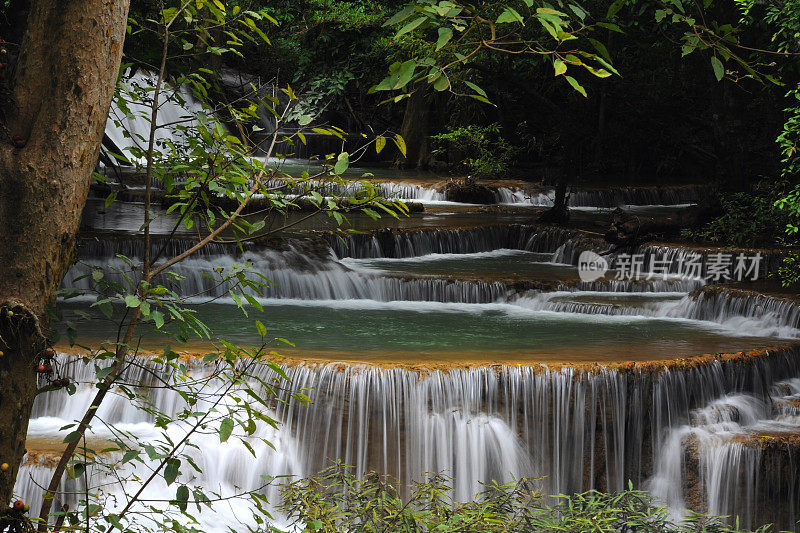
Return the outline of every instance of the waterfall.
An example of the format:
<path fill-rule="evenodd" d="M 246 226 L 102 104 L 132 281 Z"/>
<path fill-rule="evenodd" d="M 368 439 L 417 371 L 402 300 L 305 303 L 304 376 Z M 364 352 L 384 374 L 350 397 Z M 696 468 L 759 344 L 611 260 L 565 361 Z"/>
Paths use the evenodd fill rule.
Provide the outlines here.
<path fill-rule="evenodd" d="M 757 280 L 765 279 L 777 272 L 784 257 L 780 252 L 772 250 L 725 249 L 721 248 L 707 249 L 684 248 L 679 246 L 657 245 L 643 245 L 630 250 L 623 250 L 617 253 L 605 255 L 609 262 L 609 269 L 613 271 L 622 270 L 621 257 L 635 257 L 641 266 L 642 274 L 646 274 L 656 265 L 659 273 L 700 281 L 699 285 L 703 285 L 705 279 L 712 279 L 708 266 L 721 255 L 725 259 L 730 259 L 730 269 L 727 273 L 728 278 L 722 277 L 712 280 L 718 282 L 736 279 L 736 271 L 737 258 L 741 253 L 747 261 L 744 266 L 749 267 L 750 261 L 758 252 L 757 269 Z M 600 254 L 606 253 L 610 245 L 599 239 L 576 233 L 570 237 L 566 238 L 554 252 L 552 261 L 556 263 L 578 265 L 580 254 L 588 250 Z M 753 272 L 742 272 L 742 278 L 746 280 L 751 278 Z"/>
<path fill-rule="evenodd" d="M 324 196 L 334 197 L 339 196 L 353 196 L 366 188 L 365 184 L 361 181 L 355 181 L 295 180 L 273 179 L 265 182 L 266 188 L 276 188 L 281 187 L 281 192 L 286 194 L 305 195 L 313 190 Z M 444 202 L 446 199 L 444 193 L 439 192 L 436 188 L 423 185 L 405 182 L 371 182 L 370 184 L 376 189 L 378 193 L 387 198 L 416 201 L 421 203 Z"/>
<path fill-rule="evenodd" d="M 241 251 L 235 245 L 214 243 L 170 269 L 183 279 L 180 284 L 165 279 L 180 295 L 207 298 L 226 297 L 233 286 L 219 282 L 219 269 L 229 273 L 243 263 L 272 281 L 255 296 L 261 299 L 409 301 L 477 304 L 505 302 L 537 311 L 700 320 L 720 324 L 730 329 L 756 336 L 796 337 L 800 328 L 800 307 L 797 302 L 744 291 L 722 290 L 710 286 L 688 295 L 704 284 L 702 280 L 675 277 L 635 280 L 609 280 L 555 284 L 556 292 L 530 292 L 537 284 L 475 279 L 453 279 L 362 268 L 353 259 L 337 260 L 340 255 L 420 257 L 434 253 L 472 254 L 501 247 L 546 253 L 555 249 L 552 259 L 557 259 L 563 248 L 559 243 L 571 242 L 572 233 L 561 229 L 520 226 L 497 226 L 466 230 L 385 231 L 372 235 L 352 235 L 346 248 L 333 235 L 326 235 L 334 246 L 329 248 L 324 239 L 312 240 L 287 239 L 269 244 L 246 244 Z M 89 240 L 80 247 L 81 262 L 71 267 L 62 286 L 88 291 L 93 288 L 92 265 L 104 265 L 106 278 L 121 282 L 123 272 L 130 269 L 128 260 L 137 261 L 143 254 L 142 240 L 132 239 L 102 241 Z M 580 301 L 581 297 L 594 292 L 621 295 L 626 293 L 651 294 L 658 297 L 631 306 L 623 300 L 596 302 Z M 648 253 L 668 262 L 679 261 L 680 249 L 652 248 Z M 168 253 L 178 254 L 192 246 L 194 241 L 186 239 L 170 240 Z M 156 241 L 150 245 L 154 254 L 162 243 Z M 683 299 L 664 298 L 684 293 Z"/>
<path fill-rule="evenodd" d="M 616 294 L 623 297 L 600 302 L 584 301 L 582 297 L 591 296 L 593 291 L 568 290 L 536 293 L 526 293 L 514 299 L 513 303 L 531 310 L 613 316 L 642 316 L 646 317 L 699 320 L 723 325 L 732 331 L 757 337 L 771 337 L 797 338 L 800 334 L 800 304 L 795 301 L 780 299 L 742 291 L 718 290 L 714 291 L 702 290 L 681 297 L 681 292 L 653 292 L 650 298 L 643 299 L 643 294 L 635 294 L 641 300 L 632 302 L 624 298 L 629 293 L 621 292 Z M 666 299 L 665 296 L 678 297 Z M 610 291 L 595 291 L 601 293 Z"/>
<path fill-rule="evenodd" d="M 625 280 L 610 279 L 601 281 L 585 282 L 581 281 L 571 286 L 563 286 L 558 288 L 558 290 L 573 290 L 591 292 L 602 292 L 619 293 L 626 292 L 649 293 L 688 293 L 701 288 L 704 284 L 702 280 L 686 279 L 677 279 Z"/>
<path fill-rule="evenodd" d="M 569 205 L 575 207 L 604 207 L 608 208 L 626 205 L 680 205 L 697 203 L 702 195 L 702 186 L 677 186 L 675 187 L 626 187 L 610 189 L 579 190 L 570 194 Z"/>
<path fill-rule="evenodd" d="M 115 97 L 112 104 L 104 133 L 115 147 L 115 152 L 128 158 L 132 163 L 140 165 L 144 163 L 144 158 L 132 154 L 131 149 L 146 150 L 148 145 L 152 99 L 152 91 L 144 92 L 148 88 L 155 87 L 156 81 L 154 74 L 140 70 L 130 74 L 125 74 L 120 81 L 123 87 L 123 97 L 130 112 L 126 113 Z M 165 83 L 159 97 L 159 112 L 157 120 L 158 129 L 155 134 L 156 148 L 163 150 L 166 143 L 173 143 L 179 148 L 186 143 L 186 136 L 181 128 L 193 125 L 206 114 L 203 108 L 193 97 L 190 91 L 185 87 L 175 88 Z M 134 95 L 141 100 L 134 100 L 128 95 Z"/>
<path fill-rule="evenodd" d="M 332 364 L 283 366 L 292 386 L 282 389 L 268 412 L 281 423 L 279 428 L 260 427 L 258 434 L 275 444 L 257 464 L 232 443 L 202 442 L 193 459 L 206 470 L 195 482 L 229 491 L 237 483 L 253 488 L 262 475 L 310 476 L 336 459 L 352 466 L 359 476 L 373 470 L 397 477 L 403 486 L 440 470 L 453 477 L 452 497 L 466 501 L 482 489 L 481 482 L 524 476 L 546 476 L 537 484 L 545 494 L 624 489 L 629 481 L 648 488 L 678 516 L 690 509 L 737 515 L 748 525 L 770 520 L 788 528 L 800 511 L 799 459 L 778 433 L 800 425 L 800 348 L 758 353 L 603 367 L 489 366 L 432 371 L 415 369 Z M 308 239 L 286 239 L 242 245 L 214 243 L 172 269 L 184 279 L 181 295 L 224 296 L 230 288 L 207 276 L 245 262 L 276 283 L 259 297 L 274 300 L 356 300 L 470 303 L 498 303 L 497 308 L 528 312 L 588 314 L 705 321 L 736 330 L 736 336 L 796 337 L 800 328 L 800 309 L 792 300 L 703 285 L 703 280 L 679 277 L 679 265 L 691 251 L 672 247 L 641 247 L 641 254 L 669 265 L 667 279 L 574 281 L 556 276 L 548 286 L 560 290 L 540 293 L 521 281 L 491 281 L 491 269 L 487 280 L 453 279 L 392 271 L 394 263 L 426 264 L 443 258 L 430 254 L 454 254 L 443 259 L 456 262 L 462 254 L 537 252 L 571 273 L 580 251 L 601 245 L 600 241 L 561 228 L 511 225 L 445 230 L 386 230 L 344 237 L 321 232 Z M 79 385 L 77 394 L 68 398 L 62 390 L 41 395 L 34 406 L 30 435 L 56 441 L 64 436 L 57 429 L 80 417 L 93 395 L 93 365 L 75 361 L 65 372 Z M 90 288 L 90 264 L 102 264 L 109 270 L 128 267 L 121 255 L 137 262 L 144 252 L 141 239 L 89 240 L 78 250 L 82 261 L 69 272 L 64 285 Z M 151 416 L 136 408 L 136 402 L 115 393 L 97 414 L 105 421 L 122 425 L 146 444 L 157 438 Z M 36 501 L 34 480 L 45 479 L 50 463 L 31 453 L 17 489 L 27 500 Z M 178 413 L 185 406 L 180 396 L 154 388 L 147 399 L 165 412 Z M 129 369 L 126 381 L 145 384 L 171 371 L 154 365 Z M 168 254 L 178 254 L 194 245 L 190 238 L 171 241 Z M 203 521 L 204 530 L 218 531 L 222 526 L 211 513 Z M 289 395 L 304 390 L 314 403 L 302 406 Z M 191 374 L 202 375 L 211 370 L 198 361 L 188 363 Z M 153 486 L 153 499 L 172 496 L 165 485 Z M 258 377 L 270 381 L 275 372 L 265 366 Z M 780 511 L 771 512 L 767 497 L 780 502 Z M 279 495 L 273 486 L 265 491 L 274 502 Z M 150 245 L 155 253 L 163 245 L 158 239 Z M 364 266 L 375 258 L 381 270 Z"/>
<path fill-rule="evenodd" d="M 454 497 L 468 499 L 481 490 L 480 481 L 544 474 L 541 486 L 547 495 L 592 489 L 622 490 L 630 479 L 638 487 L 654 474 L 649 484 L 659 496 L 681 492 L 680 461 L 674 457 L 685 433 L 721 432 L 741 427 L 758 427 L 769 414 L 771 397 L 780 405 L 800 398 L 800 350 L 793 348 L 758 355 L 704 360 L 703 365 L 586 370 L 499 366 L 429 372 L 337 364 L 285 366 L 290 386 L 281 388 L 272 414 L 282 425 L 262 435 L 277 444 L 260 463 L 253 463 L 235 444 L 199 446 L 197 460 L 205 469 L 202 482 L 215 486 L 237 481 L 246 487 L 262 474 L 310 475 L 337 458 L 353 466 L 359 476 L 372 470 L 397 476 L 401 483 L 424 479 L 427 473 L 442 471 L 454 477 Z M 704 475 L 690 495 L 692 501 L 706 497 L 714 511 L 758 521 L 760 517 L 752 487 L 735 498 L 725 495 L 734 485 L 726 472 L 735 464 L 752 467 L 747 450 L 724 459 L 702 458 L 706 448 L 699 446 Z M 67 367 L 80 389 L 69 401 L 62 390 L 37 397 L 30 433 L 57 436 L 59 424 L 67 422 L 90 401 L 93 366 L 78 362 Z M 110 423 L 122 423 L 148 441 L 148 414 L 134 414 L 127 396 L 113 395 L 101 415 Z M 149 400 L 171 413 L 181 409 L 184 402 L 173 393 L 153 388 Z M 797 492 L 780 501 L 788 517 L 798 515 Z M 769 470 L 787 483 L 799 474 L 796 461 L 788 472 Z M 292 391 L 305 390 L 314 403 L 305 406 L 291 397 Z M 29 500 L 31 487 L 21 480 L 16 490 Z M 265 366 L 257 376 L 268 381 L 276 375 Z M 36 479 L 42 466 L 29 465 Z M 133 370 L 130 380 L 140 379 L 140 370 Z M 202 373 L 203 367 L 197 362 L 192 373 Z M 150 372 L 164 371 L 150 363 Z"/>
<path fill-rule="evenodd" d="M 441 192 L 437 184 L 428 185 L 402 181 L 379 182 L 370 180 L 372 186 L 376 188 L 381 195 L 387 198 L 392 198 L 423 203 L 459 203 L 448 201 L 446 193 Z M 264 183 L 271 188 L 281 187 L 283 193 L 301 195 L 313 190 L 325 196 L 351 196 L 364 189 L 364 184 L 360 181 L 348 181 L 344 182 L 319 180 L 310 180 L 300 181 L 294 180 L 274 179 Z M 490 187 L 496 204 L 516 204 L 548 207 L 553 205 L 552 192 L 528 193 L 521 188 L 499 186 L 501 187 Z"/>
<path fill-rule="evenodd" d="M 272 282 L 261 289 L 260 298 L 319 300 L 363 299 L 381 301 L 427 301 L 461 303 L 490 303 L 505 299 L 511 290 L 502 282 L 474 280 L 455 280 L 426 277 L 400 277 L 354 270 L 335 260 L 327 248 L 315 248 L 314 244 L 301 241 L 288 241 L 282 249 L 249 246 L 242 254 L 222 245 L 212 246 L 172 267 L 170 271 L 183 278 L 179 284 L 166 277 L 162 278 L 162 282 L 173 287 L 180 295 L 193 295 L 204 298 L 226 297 L 233 286 L 229 283 L 220 283 L 219 268 L 231 273 L 238 265 L 247 264 Z M 92 290 L 94 283 L 91 276 L 92 265 L 101 264 L 105 267 L 105 279 L 123 282 L 122 274 L 131 269 L 127 261 L 116 256 L 117 252 L 130 259 L 141 257 L 142 250 L 141 241 L 112 241 L 104 243 L 93 243 L 80 252 L 86 258 L 72 267 L 65 277 L 62 286 L 85 291 Z M 190 241 L 174 241 L 172 252 L 179 252 L 188 246 Z M 155 242 L 153 248 L 159 248 Z"/>
<path fill-rule="evenodd" d="M 496 202 L 500 204 L 524 204 L 536 206 L 549 207 L 553 205 L 554 201 L 553 197 L 554 191 L 534 193 L 527 193 L 523 190 L 517 188 L 503 187 L 497 187 L 494 191 Z"/>
<path fill-rule="evenodd" d="M 354 234 L 343 237 L 332 234 L 327 235 L 328 242 L 338 258 L 404 258 L 421 256 L 431 254 L 461 254 L 483 252 L 504 248 L 523 250 L 534 252 L 554 252 L 561 244 L 574 235 L 572 231 L 559 228 L 513 225 L 498 225 L 464 229 L 381 230 L 370 234 Z"/>
<path fill-rule="evenodd" d="M 185 462 L 176 482 L 199 486 L 210 496 L 214 490 L 223 497 L 258 488 L 265 484 L 262 475 L 284 475 L 298 477 L 306 474 L 297 456 L 298 446 L 287 432 L 258 420 L 256 429 L 248 440 L 258 459 L 258 463 L 236 437 L 227 442 L 220 442 L 218 420 L 192 438 L 194 445 L 183 448 L 202 472 L 195 471 Z M 165 442 L 163 434 L 156 426 L 152 408 L 176 418 L 188 405 L 178 392 L 155 386 L 146 397 L 131 399 L 123 390 L 113 389 L 98 411 L 95 425 L 86 433 L 90 448 L 99 440 L 121 440 L 134 449 Z M 29 429 L 29 437 L 55 443 L 60 442 L 66 433 L 61 427 L 84 415 L 96 392 L 94 364 L 81 358 L 58 355 L 58 366 L 62 374 L 69 375 L 78 388 L 76 394 L 70 396 L 62 389 L 36 397 Z M 139 489 L 142 471 L 157 466 L 161 459 L 151 459 L 143 453 L 144 465 L 134 461 L 119 463 L 120 451 L 95 456 L 96 465 L 87 469 L 88 482 L 105 502 L 107 512 L 118 511 L 126 502 L 126 497 Z M 54 454 L 28 453 L 14 491 L 35 510 L 42 504 L 41 486 L 46 486 L 54 466 Z M 212 508 L 197 514 L 203 531 L 225 531 L 242 527 L 239 521 L 250 522 L 247 501 L 230 500 L 212 504 Z M 160 385 L 160 378 L 168 382 L 175 369 L 143 359 L 140 366 L 128 366 L 119 381 L 123 383 Z M 74 510 L 78 507 L 86 477 L 77 483 L 65 477 L 60 488 L 66 492 L 58 498 L 57 504 L 66 503 Z M 167 501 L 174 498 L 176 484 L 169 488 L 162 478 L 157 478 L 144 494 L 146 499 Z M 190 361 L 185 364 L 187 374 L 199 379 L 214 372 L 214 367 Z M 165 432 L 171 442 L 179 442 L 190 427 L 178 421 Z M 271 484 L 262 491 L 273 503 L 279 499 L 278 484 Z M 208 408 L 209 403 L 201 395 L 196 409 Z M 212 382 L 208 390 L 213 391 L 222 383 Z M 102 466 L 113 464 L 113 474 Z M 150 524 L 144 515 L 142 525 Z M 272 417 L 276 413 L 264 412 Z"/>
<path fill-rule="evenodd" d="M 780 331 L 800 329 L 800 304 L 796 301 L 768 296 L 753 292 L 730 290 L 719 290 L 709 287 L 683 299 L 679 305 L 670 311 L 670 316 L 680 317 L 724 323 L 734 323 L 741 327 L 746 327 L 746 320 L 757 321 L 764 334 L 771 330 Z"/>
<path fill-rule="evenodd" d="M 787 413 L 784 406 L 796 404 L 800 395 L 800 378 L 775 382 L 768 394 L 725 394 L 704 406 L 693 410 L 688 424 L 669 429 L 655 473 L 648 486 L 655 497 L 670 507 L 676 515 L 682 514 L 687 506 L 687 500 L 693 500 L 693 508 L 724 515 L 736 513 L 744 527 L 754 527 L 768 521 L 795 524 L 798 518 L 798 488 L 796 447 L 782 443 L 780 434 L 793 435 L 800 421 L 794 408 Z M 778 497 L 782 492 L 789 505 L 770 510 L 770 497 Z M 683 473 L 687 465 L 698 472 L 698 478 L 687 485 L 683 480 Z M 784 468 L 792 472 L 786 476 Z"/>

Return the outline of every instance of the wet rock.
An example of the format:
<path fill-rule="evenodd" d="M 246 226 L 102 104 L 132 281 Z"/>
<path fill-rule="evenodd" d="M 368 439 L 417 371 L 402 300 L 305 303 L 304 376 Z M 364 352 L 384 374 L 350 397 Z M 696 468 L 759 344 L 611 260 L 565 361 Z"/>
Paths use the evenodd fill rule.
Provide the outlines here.
<path fill-rule="evenodd" d="M 494 191 L 490 188 L 470 180 L 450 180 L 441 188 L 445 194 L 446 200 L 454 202 L 477 204 L 492 204 L 496 203 L 496 197 Z"/>

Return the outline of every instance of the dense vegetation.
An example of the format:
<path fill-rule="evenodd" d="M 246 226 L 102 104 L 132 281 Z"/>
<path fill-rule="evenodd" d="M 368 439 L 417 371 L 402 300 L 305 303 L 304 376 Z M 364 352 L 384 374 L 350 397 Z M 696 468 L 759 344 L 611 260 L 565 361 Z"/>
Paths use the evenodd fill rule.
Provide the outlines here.
<path fill-rule="evenodd" d="M 275 86 L 290 84 L 302 98 L 301 111 L 317 124 L 333 124 L 351 133 L 399 131 L 406 140 L 408 158 L 390 150 L 365 157 L 409 167 L 447 169 L 459 175 L 508 176 L 580 188 L 601 186 L 699 183 L 714 184 L 714 194 L 705 199 L 705 212 L 683 232 L 696 242 L 735 245 L 793 246 L 796 232 L 783 233 L 781 225 L 792 224 L 797 199 L 794 156 L 797 125 L 796 60 L 797 9 L 790 3 L 764 6 L 744 1 L 705 4 L 639 1 L 583 4 L 580 18 L 570 11 L 563 19 L 579 41 L 544 40 L 535 16 L 515 36 L 540 48 L 534 53 L 521 53 L 496 46 L 482 46 L 464 60 L 454 59 L 447 67 L 448 84 L 420 78 L 418 69 L 399 84 L 400 96 L 380 90 L 389 66 L 440 61 L 455 44 L 449 20 L 432 18 L 407 30 L 403 25 L 421 19 L 394 16 L 405 8 L 406 2 L 316 0 L 279 5 L 258 0 L 247 4 L 267 11 L 278 24 L 265 22 L 260 26 L 271 42 L 266 48 L 246 41 L 241 54 L 216 62 L 219 67 L 237 69 Z M 594 56 L 595 67 L 577 61 L 566 74 L 554 76 L 551 50 L 578 42 L 575 49 Z M 498 19 L 506 5 L 526 14 L 526 3 L 491 2 L 472 7 L 462 22 Z M 144 66 L 156 64 L 155 49 L 146 38 L 128 39 L 125 57 Z M 312 137 L 298 153 L 324 155 L 333 151 L 331 142 Z M 132 19 L 152 17 L 153 4 L 132 2 Z M 697 42 L 686 36 L 698 30 Z M 435 3 L 420 1 L 418 9 Z"/>
<path fill-rule="evenodd" d="M 305 531 L 344 532 L 376 532 L 387 531 L 407 533 L 440 532 L 444 533 L 471 532 L 491 533 L 538 532 L 610 533 L 636 531 L 642 533 L 745 533 L 749 531 L 727 525 L 718 518 L 697 514 L 680 521 L 672 520 L 665 509 L 655 506 L 648 495 L 631 487 L 619 493 L 611 494 L 594 491 L 570 495 L 560 495 L 546 499 L 536 488 L 537 479 L 523 479 L 503 484 L 495 482 L 486 485 L 485 490 L 470 501 L 453 503 L 449 479 L 441 474 L 431 476 L 429 480 L 413 484 L 410 496 L 403 498 L 392 480 L 372 473 L 358 479 L 347 466 L 338 464 L 311 478 L 291 482 L 283 487 L 284 502 L 280 508 Z M 762 533 L 771 531 L 769 525 L 756 530 Z"/>

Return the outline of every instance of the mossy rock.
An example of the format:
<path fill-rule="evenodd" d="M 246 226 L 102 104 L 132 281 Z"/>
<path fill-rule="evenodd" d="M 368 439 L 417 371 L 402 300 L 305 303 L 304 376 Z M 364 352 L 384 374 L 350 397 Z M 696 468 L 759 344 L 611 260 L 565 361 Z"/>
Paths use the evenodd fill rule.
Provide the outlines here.
<path fill-rule="evenodd" d="M 443 190 L 446 200 L 454 202 L 477 204 L 492 204 L 496 203 L 496 199 L 495 192 L 489 187 L 472 182 L 460 181 L 450 181 L 443 186 Z"/>

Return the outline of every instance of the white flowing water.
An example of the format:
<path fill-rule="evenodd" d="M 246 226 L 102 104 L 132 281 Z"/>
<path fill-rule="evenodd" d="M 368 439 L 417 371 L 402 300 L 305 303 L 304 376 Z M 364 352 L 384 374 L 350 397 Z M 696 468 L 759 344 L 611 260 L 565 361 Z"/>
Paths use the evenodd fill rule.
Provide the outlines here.
<path fill-rule="evenodd" d="M 630 479 L 637 487 L 647 486 L 676 513 L 701 506 L 723 514 L 738 514 L 748 525 L 768 516 L 787 527 L 800 510 L 799 492 L 790 487 L 780 494 L 786 508 L 781 516 L 764 515 L 759 499 L 764 479 L 788 479 L 781 467 L 797 475 L 797 462 L 779 467 L 763 459 L 761 450 L 731 436 L 748 437 L 757 432 L 799 429 L 800 352 L 791 349 L 745 362 L 710 359 L 705 365 L 658 371 L 636 367 L 626 370 L 549 370 L 540 366 L 488 366 L 431 373 L 336 364 L 286 367 L 291 385 L 282 390 L 270 413 L 281 423 L 278 428 L 259 427 L 257 435 L 270 441 L 276 448 L 261 447 L 257 462 L 236 441 L 220 445 L 210 436 L 191 452 L 204 473 L 179 480 L 225 494 L 260 487 L 262 476 L 313 474 L 337 459 L 351 465 L 360 476 L 372 470 L 396 476 L 403 485 L 441 471 L 453 477 L 453 497 L 467 500 L 481 490 L 481 482 L 544 475 L 540 488 L 548 495 L 592 489 L 622 490 Z M 180 289 L 184 295 L 224 296 L 229 290 L 206 277 L 217 269 L 245 262 L 278 284 L 258 298 L 290 322 L 317 328 L 330 325 L 330 315 L 315 314 L 314 307 L 330 309 L 340 318 L 355 309 L 366 309 L 390 330 L 405 323 L 404 313 L 415 312 L 414 323 L 434 323 L 441 314 L 450 316 L 440 336 L 458 336 L 458 322 L 467 323 L 465 315 L 478 314 L 486 327 L 492 315 L 507 324 L 515 314 L 532 318 L 526 330 L 566 331 L 573 340 L 592 328 L 599 333 L 604 321 L 632 331 L 636 322 L 654 330 L 658 321 L 688 322 L 732 336 L 796 337 L 800 315 L 791 301 L 737 292 L 707 291 L 687 293 L 703 283 L 671 274 L 667 280 L 611 280 L 572 285 L 555 292 L 526 291 L 502 282 L 469 278 L 453 280 L 425 274 L 425 269 L 443 263 L 468 265 L 467 273 L 516 256 L 572 273 L 575 254 L 591 245 L 569 230 L 497 225 L 471 230 L 391 231 L 349 236 L 344 242 L 325 234 L 311 241 L 287 241 L 276 247 L 249 245 L 242 252 L 218 243 L 181 264 L 175 272 L 186 278 Z M 93 368 L 75 363 L 68 374 L 81 385 L 76 396 L 68 400 L 60 390 L 38 397 L 29 435 L 54 440 L 64 436 L 60 428 L 81 416 L 92 395 Z M 138 435 L 138 447 L 159 438 L 152 419 L 125 396 L 114 396 L 97 415 L 106 423 L 120 425 Z M 134 259 L 143 255 L 139 241 L 95 241 L 81 251 L 84 262 L 125 268 L 117 253 Z M 48 476 L 48 465 L 30 462 L 19 479 L 18 492 L 36 507 L 36 485 Z M 202 518 L 204 531 L 240 527 L 229 516 L 248 516 L 241 508 L 232 513 L 220 508 Z M 153 388 L 149 400 L 168 413 L 177 413 L 184 405 L 177 395 Z M 676 266 L 687 251 L 671 248 L 647 248 L 644 252 Z M 64 285 L 90 288 L 89 267 L 76 264 Z M 693 452 L 700 478 L 687 490 L 687 456 Z M 157 483 L 148 491 L 148 499 L 171 498 L 173 489 Z M 287 391 L 305 390 L 314 403 L 301 406 Z M 108 488 L 109 506 L 123 501 L 123 487 Z M 142 370 L 127 377 L 132 384 L 149 379 Z M 176 241 L 169 254 L 188 248 L 192 241 Z M 276 487 L 263 489 L 273 502 L 279 497 Z M 345 324 L 351 337 L 361 324 L 351 321 Z M 105 481 L 99 469 L 90 473 L 90 481 Z M 92 439 L 110 436 L 98 425 Z M 324 342 L 332 344 L 336 339 L 330 329 Z M 547 333 L 530 344 L 548 343 Z M 199 365 L 191 371 L 200 375 L 209 370 Z M 550 316 L 564 320 L 552 324 L 544 320 Z M 187 429 L 177 426 L 173 439 Z M 275 377 L 264 367 L 262 378 Z"/>
<path fill-rule="evenodd" d="M 721 325 L 730 331 L 753 336 L 795 338 L 800 327 L 800 308 L 792 301 L 749 293 L 702 291 L 696 294 L 688 292 L 703 285 L 702 280 L 681 278 L 677 273 L 650 280 L 607 280 L 567 284 L 560 280 L 571 277 L 577 280 L 576 272 L 564 258 L 565 244 L 574 243 L 571 232 L 558 229 L 544 230 L 523 226 L 499 226 L 468 230 L 444 230 L 379 233 L 375 235 L 350 235 L 345 243 L 332 236 L 327 243 L 289 240 L 280 247 L 249 246 L 242 252 L 224 245 L 213 245 L 171 269 L 184 280 L 174 287 L 180 294 L 197 298 L 227 297 L 232 285 L 219 282 L 217 271 L 233 272 L 242 263 L 275 283 L 264 287 L 258 299 L 316 300 L 321 301 L 361 300 L 381 302 L 404 301 L 475 304 L 506 303 L 529 310 L 581 314 L 697 320 Z M 142 255 L 141 244 L 134 240 L 90 242 L 83 250 L 84 262 L 76 264 L 65 277 L 64 286 L 89 291 L 93 286 L 90 265 L 104 265 L 107 278 L 121 280 L 121 273 L 130 268 L 121 255 L 134 260 Z M 553 276 L 562 291 L 540 292 L 521 292 L 502 281 L 492 281 L 492 277 L 513 277 L 527 267 L 540 280 L 542 275 Z M 647 248 L 646 257 L 675 265 L 682 263 L 684 251 L 671 248 Z M 461 280 L 429 275 L 425 271 L 443 263 L 442 273 L 462 270 Z M 506 272 L 487 265 L 505 265 L 512 257 L 518 257 L 521 265 Z M 191 246 L 191 241 L 175 241 L 169 255 Z M 608 293 L 604 300 L 585 298 L 593 293 Z"/>
<path fill-rule="evenodd" d="M 677 517 L 687 512 L 686 496 L 697 498 L 697 487 L 687 487 L 683 480 L 688 461 L 698 469 L 699 483 L 705 494 L 705 508 L 712 513 L 724 515 L 736 514 L 745 526 L 756 526 L 760 520 L 758 502 L 769 502 L 769 492 L 780 492 L 774 485 L 787 485 L 781 488 L 789 491 L 789 500 L 796 499 L 800 485 L 796 477 L 774 476 L 769 463 L 764 460 L 764 450 L 753 442 L 753 438 L 765 434 L 767 439 L 773 439 L 782 434 L 795 434 L 800 426 L 800 413 L 797 407 L 800 403 L 800 378 L 774 382 L 768 396 L 741 393 L 723 395 L 706 405 L 693 410 L 687 424 L 672 428 L 667 431 L 653 476 L 648 483 L 648 488 L 655 497 L 668 506 Z M 778 459 L 789 469 L 798 468 L 790 463 L 798 458 L 787 448 Z M 799 509 L 791 506 L 783 510 L 787 515 L 783 518 L 793 525 L 797 521 Z"/>
<path fill-rule="evenodd" d="M 634 208 L 647 206 L 658 207 L 686 207 L 697 202 L 700 194 L 698 188 L 690 187 L 644 187 L 607 190 L 585 190 L 570 194 L 569 206 L 578 209 L 612 209 L 618 207 Z M 402 181 L 373 181 L 371 185 L 387 198 L 395 198 L 435 205 L 459 204 L 448 200 L 447 195 L 436 185 L 427 185 Z M 306 180 L 299 182 L 279 180 L 269 181 L 269 187 L 284 186 L 284 193 L 303 194 L 312 189 L 324 195 L 333 196 L 351 195 L 363 189 L 363 185 L 357 181 L 341 183 L 332 181 Z M 544 207 L 554 206 L 555 191 L 529 192 L 521 188 L 500 186 L 490 188 L 494 196 L 495 203 L 505 205 L 526 205 Z M 289 160 L 290 165 L 296 165 L 296 161 Z M 313 173 L 314 168 L 308 168 L 309 173 Z M 276 163 L 277 167 L 281 169 L 281 163 Z"/>
<path fill-rule="evenodd" d="M 156 81 L 153 74 L 141 70 L 133 73 L 126 73 L 121 80 L 124 90 L 134 95 L 138 95 L 139 100 L 134 100 L 126 94 L 124 98 L 128 107 L 128 112 L 122 109 L 115 99 L 112 104 L 104 133 L 116 148 L 115 153 L 125 156 L 133 163 L 139 165 L 144 164 L 145 160 L 133 151 L 147 151 L 151 126 L 151 111 L 153 92 L 149 88 L 155 87 Z M 166 82 L 159 97 L 159 110 L 156 122 L 155 140 L 157 152 L 166 151 L 166 143 L 172 143 L 180 150 L 181 146 L 186 143 L 186 135 L 182 128 L 190 127 L 207 116 L 202 106 L 196 102 L 189 90 L 185 88 L 175 88 Z"/>
<path fill-rule="evenodd" d="M 282 423 L 277 431 L 265 426 L 256 434 L 275 444 L 274 450 L 263 447 L 257 463 L 235 439 L 221 446 L 215 434 L 199 439 L 200 448 L 191 452 L 204 473 L 180 478 L 184 482 L 230 494 L 235 484 L 247 490 L 261 486 L 261 475 L 309 475 L 338 458 L 362 474 L 373 470 L 393 475 L 403 483 L 423 479 L 431 472 L 444 472 L 453 477 L 455 498 L 469 499 L 481 490 L 480 481 L 543 474 L 542 488 L 548 495 L 591 489 L 622 490 L 629 480 L 641 487 L 650 475 L 650 464 L 656 465 L 648 486 L 680 512 L 682 491 L 681 460 L 686 434 L 697 438 L 703 474 L 701 484 L 710 508 L 722 514 L 734 513 L 749 521 L 755 511 L 742 506 L 744 496 L 732 497 L 729 491 L 741 486 L 729 479 L 753 465 L 747 453 L 724 451 L 724 435 L 758 428 L 797 427 L 793 412 L 778 413 L 770 422 L 772 396 L 777 406 L 800 397 L 798 351 L 791 350 L 743 363 L 718 361 L 706 366 L 662 371 L 550 371 L 525 367 L 489 367 L 424 374 L 407 370 L 335 365 L 286 367 L 291 386 L 281 389 L 272 415 Z M 90 402 L 93 368 L 80 362 L 69 367 L 81 390 L 69 401 L 62 391 L 38 397 L 29 435 L 60 437 L 59 426 L 71 422 Z M 139 446 L 158 438 L 152 420 L 124 396 L 114 395 L 98 416 L 108 424 L 119 424 L 138 435 Z M 49 468 L 28 464 L 16 490 L 28 501 L 36 503 L 35 481 L 42 482 Z M 149 400 L 168 412 L 176 413 L 184 403 L 173 393 L 153 388 Z M 202 524 L 210 531 L 222 531 L 230 523 L 209 512 Z M 288 390 L 305 390 L 314 402 L 308 407 L 293 400 Z M 146 493 L 148 498 L 172 497 L 169 488 L 157 484 Z M 123 501 L 120 490 L 108 487 L 108 496 Z M 276 374 L 265 368 L 259 376 L 270 381 Z M 796 513 L 800 508 L 794 500 L 786 513 Z M 170 436 L 177 439 L 185 429 L 178 426 Z M 274 486 L 265 492 L 276 502 L 277 495 Z M 103 429 L 94 429 L 97 438 L 107 435 Z M 127 377 L 132 381 L 146 378 L 138 374 Z M 192 374 L 203 374 L 203 367 L 197 367 Z"/>

